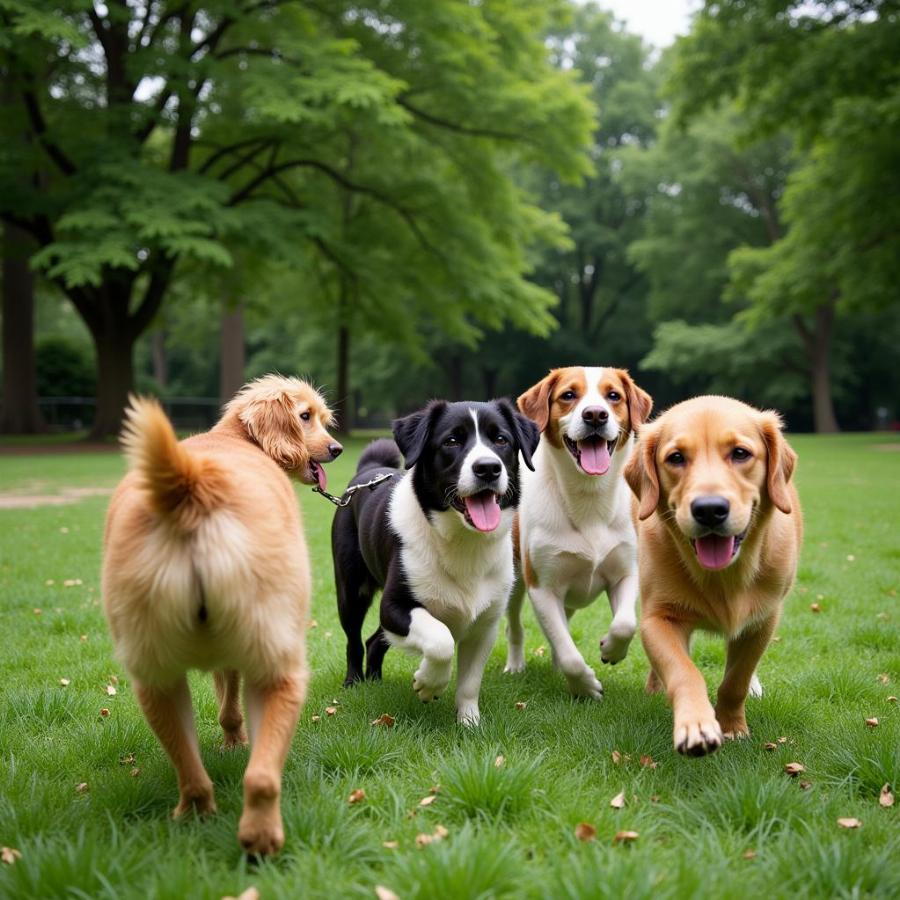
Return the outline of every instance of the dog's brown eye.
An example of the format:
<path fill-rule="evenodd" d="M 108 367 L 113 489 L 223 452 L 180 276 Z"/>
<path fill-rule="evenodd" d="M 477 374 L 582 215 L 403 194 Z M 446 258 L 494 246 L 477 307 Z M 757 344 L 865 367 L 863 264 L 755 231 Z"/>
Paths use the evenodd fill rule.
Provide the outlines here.
<path fill-rule="evenodd" d="M 307 411 L 300 414 L 300 416 L 301 420 L 306 422 L 310 420 L 311 416 L 310 412 Z"/>
<path fill-rule="evenodd" d="M 610 391 L 607 395 L 607 399 L 608 399 L 612 402 L 617 402 L 621 400 L 621 396 L 618 392 L 614 391 Z"/>
<path fill-rule="evenodd" d="M 685 456 L 679 451 L 671 452 L 666 459 L 667 463 L 674 466 L 679 466 L 685 464 Z"/>
<path fill-rule="evenodd" d="M 498 434 L 495 439 L 495 443 L 501 446 L 505 446 L 509 444 L 509 439 L 503 434 Z"/>
<path fill-rule="evenodd" d="M 456 447 L 459 443 L 458 439 L 452 435 L 444 439 L 443 444 L 444 447 Z"/>
<path fill-rule="evenodd" d="M 560 395 L 560 399 L 564 401 L 571 401 L 576 399 L 576 395 L 574 391 L 569 390 L 564 392 Z"/>
<path fill-rule="evenodd" d="M 734 461 L 744 461 L 751 458 L 752 454 L 744 448 L 740 447 L 736 447 L 732 450 L 731 457 Z"/>

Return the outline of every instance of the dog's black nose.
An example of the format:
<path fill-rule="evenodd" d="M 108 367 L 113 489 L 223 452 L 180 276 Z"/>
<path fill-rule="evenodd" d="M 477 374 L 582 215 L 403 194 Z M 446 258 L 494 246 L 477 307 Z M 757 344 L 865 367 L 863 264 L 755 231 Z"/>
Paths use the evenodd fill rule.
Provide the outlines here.
<path fill-rule="evenodd" d="M 472 465 L 472 469 L 476 476 L 485 481 L 490 482 L 498 479 L 502 471 L 502 464 L 497 458 L 481 458 L 474 461 Z"/>
<path fill-rule="evenodd" d="M 336 442 L 332 442 L 328 447 L 328 451 L 332 460 L 336 459 L 342 453 L 343 449 L 342 445 Z"/>
<path fill-rule="evenodd" d="M 591 425 L 599 425 L 605 423 L 608 419 L 609 415 L 608 410 L 601 407 L 596 406 L 594 407 L 586 407 L 582 413 L 582 417 L 585 422 Z"/>
<path fill-rule="evenodd" d="M 712 528 L 722 525 L 728 517 L 730 510 L 730 503 L 726 498 L 715 495 L 706 495 L 693 500 L 690 507 L 693 518 L 700 524 L 706 527 Z"/>

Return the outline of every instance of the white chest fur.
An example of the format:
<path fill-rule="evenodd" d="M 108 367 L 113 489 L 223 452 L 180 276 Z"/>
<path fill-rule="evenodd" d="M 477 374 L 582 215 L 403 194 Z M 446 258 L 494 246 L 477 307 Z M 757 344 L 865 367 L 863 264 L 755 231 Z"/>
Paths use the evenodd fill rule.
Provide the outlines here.
<path fill-rule="evenodd" d="M 471 531 L 453 509 L 433 514 L 430 522 L 415 495 L 410 471 L 396 488 L 390 502 L 389 521 L 401 540 L 401 561 L 406 580 L 416 599 L 437 619 L 445 624 L 458 642 L 478 618 L 488 611 L 498 615 L 505 606 L 514 578 L 511 540 L 512 510 L 503 510 L 499 527 L 488 534 Z"/>

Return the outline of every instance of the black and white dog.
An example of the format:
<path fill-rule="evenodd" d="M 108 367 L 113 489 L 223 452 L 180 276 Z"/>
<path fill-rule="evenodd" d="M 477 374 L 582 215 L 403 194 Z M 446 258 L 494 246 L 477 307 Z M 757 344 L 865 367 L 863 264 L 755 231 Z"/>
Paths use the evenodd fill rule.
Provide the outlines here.
<path fill-rule="evenodd" d="M 519 452 L 528 468 L 540 437 L 536 426 L 504 399 L 487 403 L 432 401 L 425 408 L 394 423 L 395 441 L 376 440 L 362 453 L 352 485 L 365 483 L 384 472 L 394 476 L 380 486 L 358 492 L 350 505 L 337 511 L 331 532 L 339 614 L 347 639 L 347 686 L 363 677 L 362 624 L 375 593 L 381 588 L 380 626 L 367 642 L 365 678 L 380 678 L 384 655 L 391 644 L 422 656 L 412 687 L 423 701 L 435 700 L 449 685 L 455 648 L 458 644 L 457 720 L 476 725 L 480 717 L 478 701 L 482 677 L 514 580 L 511 528 L 519 496 Z M 402 471 L 401 451 L 409 472 Z"/>

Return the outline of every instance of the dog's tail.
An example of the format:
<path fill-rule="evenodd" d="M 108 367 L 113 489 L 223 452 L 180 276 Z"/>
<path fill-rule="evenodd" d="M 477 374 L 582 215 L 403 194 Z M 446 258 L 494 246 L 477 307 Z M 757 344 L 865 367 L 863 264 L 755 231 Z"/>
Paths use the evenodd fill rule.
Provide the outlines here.
<path fill-rule="evenodd" d="M 395 468 L 403 468 L 403 458 L 398 446 L 393 440 L 383 438 L 374 441 L 368 445 L 361 455 L 357 467 L 357 474 L 367 469 L 380 467 Z"/>
<path fill-rule="evenodd" d="M 182 530 L 193 530 L 206 515 L 224 506 L 227 489 L 227 475 L 217 461 L 205 455 L 190 451 L 179 443 L 169 420 L 155 399 L 132 397 L 126 411 L 121 440 L 132 469 L 137 473 L 141 485 L 149 496 L 151 505 L 158 514 Z"/>

